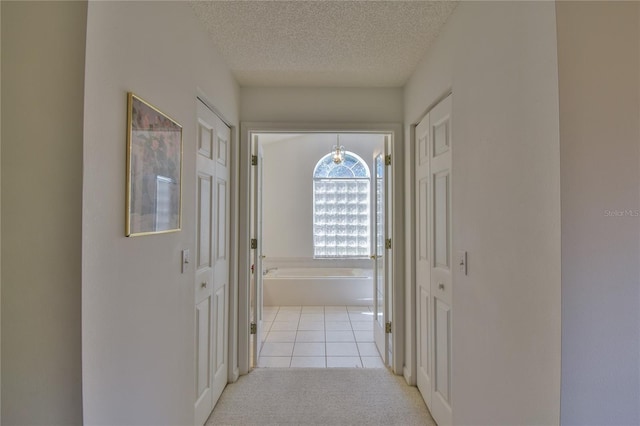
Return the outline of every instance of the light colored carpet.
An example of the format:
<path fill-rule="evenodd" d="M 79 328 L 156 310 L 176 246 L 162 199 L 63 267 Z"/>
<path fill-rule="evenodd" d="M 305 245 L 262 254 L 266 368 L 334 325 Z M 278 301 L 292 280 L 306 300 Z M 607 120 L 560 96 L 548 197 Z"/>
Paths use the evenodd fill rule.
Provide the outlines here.
<path fill-rule="evenodd" d="M 394 375 L 385 369 L 285 369 L 269 368 L 256 370 L 242 377 L 237 382 L 227 386 L 206 425 L 396 425 L 435 425 L 417 388 L 408 386 L 402 377 Z"/>

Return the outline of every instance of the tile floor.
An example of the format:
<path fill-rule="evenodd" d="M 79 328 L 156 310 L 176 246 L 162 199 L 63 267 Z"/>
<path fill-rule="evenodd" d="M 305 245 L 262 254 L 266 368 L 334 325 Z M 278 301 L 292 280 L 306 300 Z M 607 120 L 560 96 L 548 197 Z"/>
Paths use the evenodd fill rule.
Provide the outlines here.
<path fill-rule="evenodd" d="M 373 331 L 373 312 L 371 307 L 365 306 L 264 306 L 263 334 L 265 339 L 258 363 L 258 367 L 310 367 L 325 368 L 337 367 L 384 368 L 374 342 Z"/>

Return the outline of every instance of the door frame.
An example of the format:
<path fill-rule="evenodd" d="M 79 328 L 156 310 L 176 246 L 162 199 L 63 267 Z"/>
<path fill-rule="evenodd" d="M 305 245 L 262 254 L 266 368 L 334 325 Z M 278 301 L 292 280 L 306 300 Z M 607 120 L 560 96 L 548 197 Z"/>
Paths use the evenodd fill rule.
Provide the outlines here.
<path fill-rule="evenodd" d="M 251 205 L 250 201 L 251 183 L 251 145 L 252 135 L 258 133 L 314 133 L 341 132 L 391 134 L 392 177 L 393 189 L 392 209 L 394 222 L 390 230 L 393 237 L 392 264 L 393 283 L 392 294 L 394 317 L 392 321 L 392 338 L 394 353 L 391 369 L 396 374 L 400 375 L 404 373 L 405 353 L 405 313 L 404 257 L 405 249 L 404 206 L 405 200 L 404 195 L 405 167 L 403 125 L 399 123 L 292 123 L 270 122 L 240 122 L 239 163 L 239 208 L 237 218 L 239 227 L 237 276 L 238 280 L 237 348 L 238 374 L 247 374 L 250 370 L 250 291 L 251 279 L 250 272 L 251 260 L 250 237 Z"/>

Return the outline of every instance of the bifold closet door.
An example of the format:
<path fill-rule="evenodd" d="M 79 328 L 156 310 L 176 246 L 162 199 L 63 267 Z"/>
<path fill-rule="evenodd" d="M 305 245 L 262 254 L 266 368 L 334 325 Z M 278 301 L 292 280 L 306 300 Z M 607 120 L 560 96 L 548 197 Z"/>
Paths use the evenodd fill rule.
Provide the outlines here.
<path fill-rule="evenodd" d="M 227 383 L 228 346 L 229 256 L 229 159 L 230 128 L 205 105 L 198 100 L 197 156 L 196 161 L 196 252 L 194 258 L 195 262 L 195 316 L 196 392 L 196 400 L 194 404 L 196 424 L 204 424 Z"/>
<path fill-rule="evenodd" d="M 452 217 L 451 202 L 452 182 L 451 178 L 452 158 L 451 154 L 452 140 L 451 112 L 452 100 L 450 95 L 435 106 L 416 128 L 415 140 L 416 162 L 415 184 L 416 198 L 416 231 L 415 263 L 416 267 L 417 377 L 418 386 L 436 422 L 441 426 L 451 424 L 452 420 L 451 393 L 451 338 L 453 309 L 452 296 Z"/>

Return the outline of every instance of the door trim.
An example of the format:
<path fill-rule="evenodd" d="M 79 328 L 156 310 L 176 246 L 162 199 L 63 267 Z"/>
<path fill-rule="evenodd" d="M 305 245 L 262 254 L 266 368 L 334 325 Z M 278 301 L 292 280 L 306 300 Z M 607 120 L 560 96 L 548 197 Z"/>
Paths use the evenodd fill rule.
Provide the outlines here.
<path fill-rule="evenodd" d="M 394 305 L 392 311 L 396 313 L 392 322 L 392 339 L 394 351 L 392 370 L 395 374 L 402 375 L 405 362 L 405 306 L 404 255 L 405 249 L 404 206 L 405 201 L 403 188 L 405 179 L 404 170 L 405 165 L 403 125 L 399 123 L 291 123 L 269 122 L 240 122 L 239 167 L 239 193 L 238 227 L 240 231 L 238 237 L 238 335 L 238 365 L 240 374 L 247 374 L 250 370 L 250 336 L 249 332 L 250 322 L 250 268 L 251 262 L 249 242 L 250 238 L 249 229 L 251 217 L 250 204 L 250 183 L 251 139 L 253 133 L 319 133 L 330 132 L 379 133 L 390 134 L 392 138 L 392 174 L 393 192 L 392 209 L 394 221 L 391 231 L 394 248 L 392 252 L 393 294 L 392 298 Z"/>

